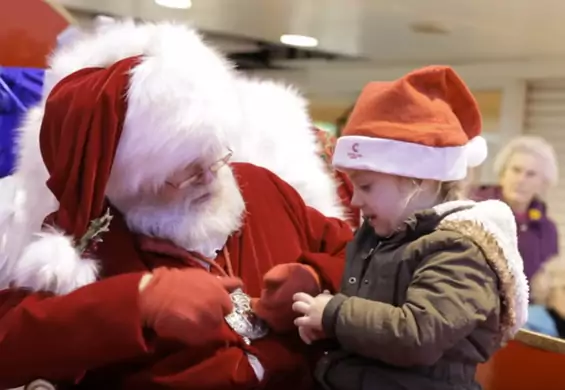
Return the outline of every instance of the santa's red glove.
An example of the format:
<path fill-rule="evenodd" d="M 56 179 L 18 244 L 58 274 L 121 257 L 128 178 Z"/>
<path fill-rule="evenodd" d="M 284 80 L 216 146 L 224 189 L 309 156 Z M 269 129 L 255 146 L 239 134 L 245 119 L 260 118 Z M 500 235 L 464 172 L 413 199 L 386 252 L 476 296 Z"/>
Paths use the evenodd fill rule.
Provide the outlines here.
<path fill-rule="evenodd" d="M 282 264 L 274 267 L 266 273 L 263 279 L 264 286 L 260 298 L 253 300 L 253 309 L 256 315 L 261 318 L 276 332 L 282 333 L 295 329 L 293 321 L 299 315 L 292 310 L 293 298 L 294 293 L 303 292 L 316 297 L 321 291 L 321 287 L 319 277 L 313 268 L 303 264 L 293 263 L 291 264 Z"/>
<path fill-rule="evenodd" d="M 154 330 L 161 337 L 174 339 L 190 345 L 200 345 L 216 338 L 220 332 L 226 315 L 232 312 L 233 305 L 228 293 L 243 285 L 239 278 L 220 278 L 200 269 L 174 269 L 160 268 L 153 271 L 153 276 L 140 293 L 140 307 L 144 324 Z"/>

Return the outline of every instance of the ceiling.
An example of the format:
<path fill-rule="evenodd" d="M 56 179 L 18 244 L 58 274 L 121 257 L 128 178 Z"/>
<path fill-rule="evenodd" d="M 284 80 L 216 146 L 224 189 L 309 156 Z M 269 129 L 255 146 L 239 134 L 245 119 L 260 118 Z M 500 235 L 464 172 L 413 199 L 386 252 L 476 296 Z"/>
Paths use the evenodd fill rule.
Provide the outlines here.
<path fill-rule="evenodd" d="M 369 58 L 376 63 L 385 66 L 412 63 L 440 62 L 454 64 L 482 61 L 513 60 L 565 57 L 565 24 L 562 19 L 565 14 L 565 2 L 558 0 L 381 0 L 194 0 L 190 10 L 173 10 L 160 7 L 151 0 L 59 0 L 65 6 L 85 11 L 151 19 L 172 19 L 192 22 L 195 26 L 208 31 L 275 42 L 285 33 L 314 36 L 320 41 L 319 50 L 355 57 Z M 432 27 L 448 30 L 447 35 L 416 33 L 409 27 L 415 23 L 432 23 Z"/>

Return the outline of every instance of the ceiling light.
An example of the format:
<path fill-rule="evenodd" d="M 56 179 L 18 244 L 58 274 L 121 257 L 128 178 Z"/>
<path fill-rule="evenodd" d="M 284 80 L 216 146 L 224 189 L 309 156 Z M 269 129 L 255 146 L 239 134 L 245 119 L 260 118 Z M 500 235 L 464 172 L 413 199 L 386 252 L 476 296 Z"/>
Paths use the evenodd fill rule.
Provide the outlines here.
<path fill-rule="evenodd" d="M 154 0 L 157 5 L 168 8 L 179 9 L 187 9 L 191 8 L 192 4 L 192 0 Z"/>
<path fill-rule="evenodd" d="M 300 47 L 316 47 L 318 44 L 318 40 L 312 37 L 299 35 L 285 34 L 280 37 L 280 42 L 286 45 Z"/>

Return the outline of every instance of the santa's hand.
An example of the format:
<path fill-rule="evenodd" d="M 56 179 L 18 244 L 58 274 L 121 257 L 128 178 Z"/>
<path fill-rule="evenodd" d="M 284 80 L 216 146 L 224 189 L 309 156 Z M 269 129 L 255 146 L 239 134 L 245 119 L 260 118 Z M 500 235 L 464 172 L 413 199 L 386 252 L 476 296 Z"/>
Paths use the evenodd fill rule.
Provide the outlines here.
<path fill-rule="evenodd" d="M 290 264 L 283 264 L 273 267 L 264 277 L 264 286 L 260 298 L 254 301 L 253 311 L 268 324 L 272 330 L 280 333 L 294 330 L 293 322 L 296 317 L 296 313 L 292 310 L 293 296 L 296 292 L 304 291 L 314 294 L 318 294 L 321 290 L 319 278 L 313 268 L 299 263 L 294 263 Z"/>
<path fill-rule="evenodd" d="M 228 292 L 241 287 L 243 282 L 236 278 L 218 278 L 203 270 L 197 269 L 172 269 L 160 268 L 155 270 L 140 292 L 140 309 L 144 325 L 153 328 L 159 337 L 175 339 L 190 345 L 202 344 L 218 337 L 225 318 L 234 308 Z"/>
<path fill-rule="evenodd" d="M 318 331 L 323 331 L 322 324 L 322 319 L 324 310 L 328 303 L 333 297 L 331 294 L 326 293 L 318 294 L 315 298 L 308 294 L 304 293 L 298 293 L 294 295 L 294 303 L 292 307 L 295 312 L 301 314 L 302 316 L 295 319 L 294 324 L 299 327 L 308 327 Z"/>

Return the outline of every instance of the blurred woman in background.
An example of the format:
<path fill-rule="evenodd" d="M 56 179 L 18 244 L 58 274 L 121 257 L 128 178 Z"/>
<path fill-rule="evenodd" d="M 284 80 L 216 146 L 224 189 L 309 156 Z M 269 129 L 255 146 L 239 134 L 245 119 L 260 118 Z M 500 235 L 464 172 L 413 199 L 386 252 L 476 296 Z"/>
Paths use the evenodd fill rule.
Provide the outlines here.
<path fill-rule="evenodd" d="M 540 137 L 530 136 L 521 136 L 514 139 L 503 148 L 496 157 L 494 165 L 496 174 L 499 179 L 499 185 L 481 186 L 472 193 L 470 197 L 476 200 L 497 199 L 505 201 L 512 209 L 517 220 L 519 249 L 524 261 L 525 272 L 529 281 L 539 269 L 542 264 L 558 253 L 558 232 L 555 224 L 547 215 L 547 206 L 543 199 L 548 189 L 558 182 L 558 167 L 555 153 L 551 145 Z"/>
<path fill-rule="evenodd" d="M 544 264 L 532 279 L 531 286 L 531 294 L 533 304 L 529 306 L 528 320 L 524 328 L 555 337 L 565 338 L 565 261 L 557 258 L 553 258 Z"/>

